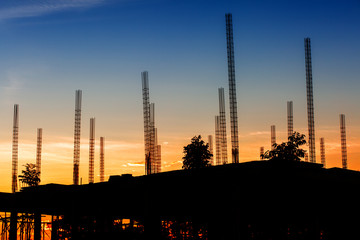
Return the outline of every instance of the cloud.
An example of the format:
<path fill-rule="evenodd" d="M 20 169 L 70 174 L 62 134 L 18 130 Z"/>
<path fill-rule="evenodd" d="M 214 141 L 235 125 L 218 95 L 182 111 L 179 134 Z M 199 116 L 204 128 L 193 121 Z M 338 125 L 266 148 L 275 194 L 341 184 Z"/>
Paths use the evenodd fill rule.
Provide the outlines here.
<path fill-rule="evenodd" d="M 43 1 L 35 0 L 5 0 L 0 8 L 0 21 L 2 20 L 18 18 L 33 17 L 49 14 L 56 12 L 74 9 L 85 8 L 92 7 L 104 3 L 105 0 L 41 0 Z"/>

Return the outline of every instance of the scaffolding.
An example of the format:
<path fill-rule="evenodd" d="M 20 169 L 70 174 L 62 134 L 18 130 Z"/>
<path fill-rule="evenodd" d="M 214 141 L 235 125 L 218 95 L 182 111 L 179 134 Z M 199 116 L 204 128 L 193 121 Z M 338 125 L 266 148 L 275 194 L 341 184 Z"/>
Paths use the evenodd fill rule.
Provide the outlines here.
<path fill-rule="evenodd" d="M 79 185 L 79 174 L 80 154 L 80 146 L 81 126 L 81 111 L 82 95 L 82 91 L 80 90 L 76 90 L 75 99 L 75 116 L 74 137 L 74 157 L 73 178 L 73 184 L 75 185 Z"/>
<path fill-rule="evenodd" d="M 219 104 L 220 124 L 220 133 L 221 153 L 222 164 L 227 164 L 228 161 L 227 156 L 227 141 L 226 124 L 225 109 L 225 105 L 224 88 L 220 88 L 218 89 L 219 97 Z"/>
<path fill-rule="evenodd" d="M 32 213 L 18 213 L 14 219 L 16 224 L 16 235 L 17 239 L 24 240 L 28 240 L 35 239 L 35 221 L 36 215 Z M 0 215 L 1 232 L 0 233 L 0 240 L 6 240 L 11 239 L 10 235 L 11 213 L 4 212 L 4 215 Z M 47 240 L 48 239 L 50 240 L 51 238 L 50 232 L 52 228 L 52 223 L 41 219 L 46 216 L 37 215 L 39 216 L 39 224 L 40 230 L 38 234 L 39 239 Z"/>
<path fill-rule="evenodd" d="M 271 125 L 271 147 L 272 151 L 274 148 L 274 144 L 276 144 L 276 136 L 275 125 Z"/>
<path fill-rule="evenodd" d="M 94 163 L 95 145 L 95 118 L 90 118 L 90 129 L 89 148 L 89 183 L 94 183 Z"/>
<path fill-rule="evenodd" d="M 308 123 L 309 141 L 309 154 L 310 162 L 314 163 L 316 162 L 315 145 L 315 136 L 314 115 L 313 94 L 312 73 L 311 49 L 311 47 L 310 38 L 306 38 L 304 39 L 305 51 L 305 56 L 306 78 L 307 101 L 307 103 Z"/>
<path fill-rule="evenodd" d="M 238 131 L 238 127 L 237 106 L 236 91 L 235 68 L 234 52 L 233 33 L 232 14 L 229 13 L 225 15 L 226 21 L 226 27 L 227 49 L 228 75 L 229 83 L 229 90 L 230 112 L 230 123 L 231 131 L 232 153 L 232 163 L 239 163 L 239 152 Z"/>
<path fill-rule="evenodd" d="M 37 143 L 36 160 L 36 170 L 39 174 L 39 178 L 41 179 L 41 163 L 42 147 L 42 128 L 38 128 L 37 131 Z"/>
<path fill-rule="evenodd" d="M 104 182 L 105 178 L 105 172 L 104 174 L 105 170 L 104 172 L 105 167 L 104 150 L 104 137 L 100 137 L 100 182 Z"/>
<path fill-rule="evenodd" d="M 287 104 L 287 114 L 288 130 L 288 137 L 290 137 L 293 133 L 293 103 L 292 101 L 288 101 Z"/>
<path fill-rule="evenodd" d="M 324 166 L 322 167 L 326 167 L 325 151 L 325 142 L 324 138 L 320 138 L 320 146 L 321 160 L 321 164 Z"/>
<path fill-rule="evenodd" d="M 347 154 L 346 137 L 346 131 L 345 120 L 345 116 L 344 114 L 340 114 L 340 126 L 341 140 L 341 144 L 342 162 L 342 167 L 343 169 L 347 169 Z"/>
<path fill-rule="evenodd" d="M 215 136 L 216 154 L 216 165 L 221 165 L 221 147 L 220 126 L 220 116 L 215 116 Z"/>
<path fill-rule="evenodd" d="M 212 156 L 211 156 L 210 160 L 210 164 L 213 165 L 214 165 L 213 149 L 213 137 L 212 135 L 208 135 L 208 141 L 209 151 Z"/>
<path fill-rule="evenodd" d="M 15 103 L 14 107 L 13 126 L 13 132 L 12 151 L 12 192 L 15 193 L 18 189 L 17 181 L 18 169 L 18 143 L 19 123 L 19 105 Z"/>

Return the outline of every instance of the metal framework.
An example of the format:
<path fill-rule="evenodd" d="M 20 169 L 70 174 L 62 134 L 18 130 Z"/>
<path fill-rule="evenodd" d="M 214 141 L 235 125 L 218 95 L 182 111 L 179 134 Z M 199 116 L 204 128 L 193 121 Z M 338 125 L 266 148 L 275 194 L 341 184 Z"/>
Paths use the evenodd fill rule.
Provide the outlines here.
<path fill-rule="evenodd" d="M 41 163 L 42 147 L 42 128 L 38 128 L 37 131 L 37 143 L 36 160 L 36 170 L 39 174 L 39 178 L 41 179 Z"/>
<path fill-rule="evenodd" d="M 264 156 L 264 146 L 260 147 L 260 159 L 263 160 L 264 159 L 263 154 Z"/>
<path fill-rule="evenodd" d="M 340 126 L 341 140 L 341 144 L 342 162 L 342 167 L 343 169 L 347 169 L 347 154 L 346 137 L 346 131 L 345 120 L 345 116 L 344 114 L 340 114 Z"/>
<path fill-rule="evenodd" d="M 150 172 L 151 174 L 156 173 L 157 152 L 156 142 L 156 138 L 155 119 L 155 105 L 154 103 L 150 103 L 150 145 L 150 160 L 151 170 Z"/>
<path fill-rule="evenodd" d="M 160 173 L 161 171 L 161 145 L 156 145 L 157 160 L 156 167 L 156 173 Z"/>
<path fill-rule="evenodd" d="M 90 118 L 90 128 L 89 147 L 89 183 L 94 183 L 94 163 L 95 145 L 95 118 Z"/>
<path fill-rule="evenodd" d="M 227 143 L 226 124 L 225 109 L 225 105 L 224 88 L 220 88 L 218 89 L 219 97 L 219 104 L 220 124 L 220 136 L 221 148 L 221 152 L 222 164 L 227 164 L 228 161 L 227 156 Z"/>
<path fill-rule="evenodd" d="M 154 128 L 155 132 L 155 137 L 154 142 L 155 140 L 154 148 L 155 154 L 154 169 L 154 173 L 160 173 L 161 171 L 161 145 L 158 145 L 158 139 L 157 128 Z"/>
<path fill-rule="evenodd" d="M 100 182 L 104 182 L 105 180 L 105 167 L 104 150 L 104 137 L 100 137 Z"/>
<path fill-rule="evenodd" d="M 275 125 L 271 125 L 271 149 L 274 149 L 274 145 L 276 142 L 276 134 Z"/>
<path fill-rule="evenodd" d="M 18 171 L 18 143 L 19 123 L 19 105 L 15 103 L 14 107 L 13 126 L 13 132 L 12 151 L 12 192 L 15 193 L 18 189 L 17 179 Z"/>
<path fill-rule="evenodd" d="M 288 130 L 288 137 L 292 135 L 293 133 L 293 103 L 292 101 L 288 101 L 287 104 L 287 114 Z"/>
<path fill-rule="evenodd" d="M 157 130 L 155 127 L 155 103 L 150 103 L 149 98 L 149 91 L 148 74 L 147 70 L 141 73 L 142 79 L 143 106 L 144 124 L 144 131 L 145 153 L 145 174 L 151 174 L 161 172 L 161 146 L 157 144 Z"/>
<path fill-rule="evenodd" d="M 236 90 L 235 71 L 234 48 L 233 37 L 233 33 L 232 14 L 229 13 L 225 15 L 226 21 L 226 27 L 227 49 L 228 75 L 229 83 L 229 90 L 230 112 L 230 123 L 231 131 L 232 153 L 232 163 L 239 163 L 239 153 L 238 130 L 238 126 L 237 107 Z"/>
<path fill-rule="evenodd" d="M 309 162 L 308 153 L 306 153 L 308 152 L 304 153 L 304 160 L 305 162 Z"/>
<path fill-rule="evenodd" d="M 213 154 L 213 137 L 212 135 L 208 135 L 208 140 L 209 150 L 210 154 L 214 155 Z M 210 159 L 210 164 L 213 165 L 214 165 L 214 159 L 213 155 Z"/>
<path fill-rule="evenodd" d="M 325 151 L 325 142 L 324 138 L 320 138 L 320 146 L 321 160 L 321 164 L 324 166 L 322 167 L 326 167 Z"/>
<path fill-rule="evenodd" d="M 311 49 L 311 47 L 310 38 L 306 38 L 304 39 L 305 51 L 305 56 L 306 78 L 307 100 L 308 125 L 309 139 L 309 154 L 310 162 L 314 163 L 316 162 L 315 145 L 315 136 L 314 115 L 313 94 L 312 73 Z"/>
<path fill-rule="evenodd" d="M 221 145 L 220 128 L 220 116 L 215 116 L 215 136 L 216 154 L 216 165 L 221 165 Z"/>
<path fill-rule="evenodd" d="M 73 184 L 75 185 L 79 185 L 79 175 L 80 155 L 80 146 L 81 126 L 81 111 L 82 95 L 82 91 L 80 90 L 76 90 L 75 97 L 75 116 L 74 137 L 74 157 L 73 178 Z"/>
<path fill-rule="evenodd" d="M 150 149 L 150 138 L 151 134 L 150 127 L 150 111 L 149 92 L 148 73 L 149 72 L 145 71 L 141 73 L 142 79 L 142 84 L 143 104 L 144 125 L 144 133 L 145 153 L 145 174 L 151 174 L 151 170 Z"/>

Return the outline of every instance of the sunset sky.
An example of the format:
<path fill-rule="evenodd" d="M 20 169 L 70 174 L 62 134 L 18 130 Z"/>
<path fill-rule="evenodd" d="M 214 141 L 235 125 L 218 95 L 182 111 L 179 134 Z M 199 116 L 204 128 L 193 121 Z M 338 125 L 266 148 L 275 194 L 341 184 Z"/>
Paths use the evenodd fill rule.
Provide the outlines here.
<path fill-rule="evenodd" d="M 194 135 L 202 135 L 207 141 L 207 136 L 215 133 L 215 117 L 218 113 L 218 87 L 225 87 L 228 145 L 231 149 L 229 113 L 225 25 L 225 13 L 232 13 L 233 17 L 240 149 L 240 162 L 258 160 L 260 146 L 270 149 L 270 125 L 276 125 L 277 142 L 285 141 L 287 134 L 286 102 L 292 100 L 294 105 L 294 130 L 307 134 L 306 95 L 304 53 L 304 37 L 311 37 L 314 93 L 316 156 L 320 163 L 320 136 L 325 138 L 327 167 L 341 167 L 339 114 L 346 114 L 348 168 L 360 171 L 360 14 L 360 1 L 322 0 L 265 1 L 255 0 L 242 1 L 218 0 L 44 0 L 1 0 L 0 8 L 0 192 L 11 192 L 11 165 L 13 105 L 19 104 L 20 113 L 19 142 L 19 174 L 25 163 L 36 162 L 36 129 L 43 127 L 42 184 L 53 183 L 72 184 L 75 89 L 83 90 L 80 174 L 83 184 L 88 182 L 89 125 L 91 116 L 96 118 L 95 182 L 99 181 L 99 138 L 105 136 L 105 177 L 127 173 L 144 175 L 144 146 L 141 71 L 149 71 L 150 100 L 155 106 L 159 142 L 162 146 L 163 171 L 180 169 L 182 165 L 183 148 Z"/>

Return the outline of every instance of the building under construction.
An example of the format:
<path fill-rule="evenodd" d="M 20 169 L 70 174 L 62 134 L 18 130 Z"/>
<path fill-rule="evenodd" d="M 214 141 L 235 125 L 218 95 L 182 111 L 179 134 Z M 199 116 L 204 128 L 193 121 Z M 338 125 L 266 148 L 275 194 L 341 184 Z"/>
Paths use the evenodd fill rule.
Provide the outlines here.
<path fill-rule="evenodd" d="M 23 192 L 9 193 L 0 193 L 0 212 L 6 213 L 0 220 L 5 223 L 2 234 L 10 240 L 17 240 L 18 226 L 27 222 L 31 224 L 29 235 L 35 240 L 41 240 L 44 220 L 44 215 L 48 215 L 50 220 L 48 228 L 51 232 L 51 239 L 90 240 L 88 239 L 161 240 L 179 239 L 224 240 L 242 239 L 247 240 L 258 239 L 262 240 L 279 239 L 360 239 L 358 228 L 360 221 L 359 195 L 356 190 L 360 188 L 360 172 L 339 168 L 324 169 L 321 164 L 288 161 L 282 162 L 270 160 L 215 166 L 194 170 L 181 170 L 134 177 L 130 175 L 113 176 L 106 182 L 81 185 L 68 185 L 50 184 L 27 188 Z M 21 220 L 24 214 L 32 215 L 31 220 Z M 215 204 L 225 201 L 236 202 L 236 204 Z M 321 205 L 316 204 L 308 199 L 316 199 Z"/>

